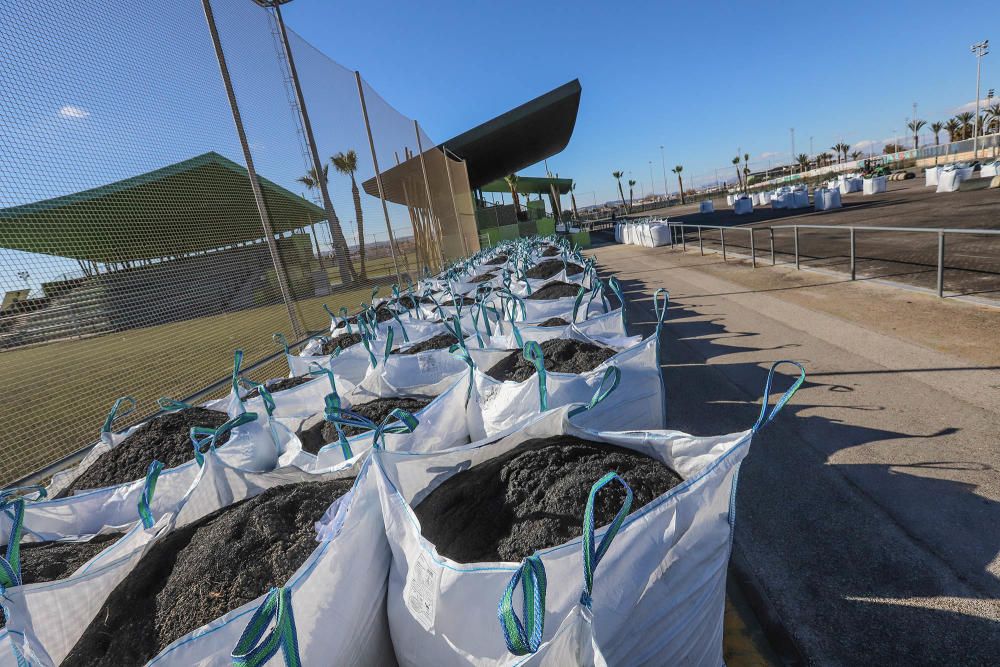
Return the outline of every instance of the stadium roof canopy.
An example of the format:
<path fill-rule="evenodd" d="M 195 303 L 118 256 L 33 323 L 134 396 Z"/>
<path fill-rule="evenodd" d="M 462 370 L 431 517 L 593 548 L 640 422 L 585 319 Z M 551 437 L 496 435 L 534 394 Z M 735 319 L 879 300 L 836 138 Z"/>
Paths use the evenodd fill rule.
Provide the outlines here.
<path fill-rule="evenodd" d="M 555 186 L 559 194 L 569 194 L 573 182 L 570 178 L 554 178 L 519 176 L 516 187 L 518 194 L 551 194 L 550 186 Z M 510 190 L 505 180 L 501 178 L 486 184 L 479 189 L 483 192 L 490 192 L 509 193 Z"/>
<path fill-rule="evenodd" d="M 470 188 L 477 189 L 543 160 L 562 151 L 569 142 L 575 126 L 582 90 L 579 80 L 573 80 L 440 144 L 424 153 L 426 163 L 428 154 L 445 151 L 465 161 Z M 381 173 L 387 199 L 400 204 L 419 205 L 416 201 L 423 197 L 420 159 L 419 155 Z M 364 191 L 378 197 L 377 185 L 373 177 L 363 183 Z M 410 201 L 403 201 L 404 190 Z"/>
<path fill-rule="evenodd" d="M 0 210 L 0 247 L 105 263 L 159 258 L 215 249 L 264 238 L 260 219 L 246 168 L 214 152 L 208 153 L 136 176 L 81 192 Z M 259 177 L 272 226 L 276 234 L 297 229 L 327 219 L 323 209 L 265 178 Z"/>

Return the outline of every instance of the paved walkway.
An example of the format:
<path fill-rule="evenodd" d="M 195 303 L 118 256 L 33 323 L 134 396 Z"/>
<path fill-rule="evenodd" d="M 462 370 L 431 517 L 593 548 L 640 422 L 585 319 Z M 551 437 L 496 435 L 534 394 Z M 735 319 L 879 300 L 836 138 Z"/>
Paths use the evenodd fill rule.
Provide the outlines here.
<path fill-rule="evenodd" d="M 723 263 L 718 255 L 613 245 L 593 249 L 601 268 L 623 282 L 635 323 L 650 324 L 652 291 L 665 286 L 671 294 L 663 351 L 671 427 L 703 436 L 745 429 L 755 420 L 767 366 L 776 359 L 796 359 L 806 365 L 808 381 L 780 416 L 755 441 L 740 478 L 734 564 L 779 651 L 813 664 L 997 664 L 1000 642 L 1000 309 L 961 303 L 895 288 L 776 267 L 753 269 L 740 262 Z"/>

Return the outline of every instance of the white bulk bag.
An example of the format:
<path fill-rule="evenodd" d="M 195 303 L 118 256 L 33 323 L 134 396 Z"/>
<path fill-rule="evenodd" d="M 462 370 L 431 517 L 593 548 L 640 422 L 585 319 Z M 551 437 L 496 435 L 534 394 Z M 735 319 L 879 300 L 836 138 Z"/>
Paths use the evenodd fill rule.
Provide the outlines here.
<path fill-rule="evenodd" d="M 648 230 L 650 243 L 649 247 L 661 247 L 670 244 L 671 240 L 670 233 L 670 229 L 667 223 L 656 223 L 649 225 Z M 711 207 L 711 202 L 707 202 Z"/>
<path fill-rule="evenodd" d="M 732 207 L 734 204 L 734 195 L 729 194 L 726 198 L 727 204 L 728 206 Z"/>
<path fill-rule="evenodd" d="M 206 459 L 206 474 L 184 509 L 193 504 L 218 509 L 282 484 L 316 481 L 358 474 L 353 489 L 333 503 L 317 526 L 317 548 L 284 585 L 173 642 L 148 664 L 153 665 L 230 665 L 234 654 L 250 648 L 255 642 L 240 647 L 241 639 L 256 636 L 250 630 L 258 611 L 268 612 L 281 596 L 285 611 L 276 621 L 282 650 L 296 651 L 301 664 L 381 665 L 394 663 L 385 614 L 386 580 L 390 556 L 381 523 L 381 511 L 367 456 L 361 455 L 338 467 L 312 474 L 293 467 L 262 474 L 249 473 Z M 177 526 L 186 524 L 183 510 L 177 520 Z M 294 620 L 287 614 L 289 606 L 294 610 Z M 271 626 L 264 622 L 262 630 Z M 201 498 L 195 493 L 204 490 Z"/>
<path fill-rule="evenodd" d="M 792 192 L 793 208 L 804 208 L 809 206 L 809 196 L 807 190 L 796 190 Z"/>
<path fill-rule="evenodd" d="M 705 200 L 699 203 L 699 212 L 703 214 L 712 213 L 714 212 L 714 203 L 710 200 Z"/>
<path fill-rule="evenodd" d="M 488 369 L 512 352 L 508 350 L 479 350 L 471 347 L 468 352 L 475 367 L 473 390 L 468 405 L 469 432 L 473 440 L 491 436 L 513 427 L 540 412 L 572 403 L 584 403 L 602 392 L 602 387 L 609 381 L 612 368 L 616 368 L 625 388 L 604 399 L 599 407 L 581 417 L 584 425 L 599 424 L 606 428 L 662 428 L 666 420 L 665 392 L 659 366 L 659 336 L 667 305 L 667 293 L 660 288 L 654 297 L 657 325 L 655 333 L 639 343 L 620 351 L 592 370 L 578 374 L 545 371 L 540 345 L 533 342 L 525 343 L 523 355 L 535 364 L 536 373 L 523 382 L 499 381 L 485 374 L 481 369 Z M 585 336 L 571 329 L 568 337 L 588 341 Z M 658 306 L 661 292 L 663 296 L 663 307 Z"/>
<path fill-rule="evenodd" d="M 252 470 L 260 471 L 269 470 L 276 466 L 278 454 L 277 447 L 266 425 L 266 420 L 258 421 L 256 413 L 246 412 L 239 398 L 238 378 L 243 352 L 237 349 L 235 356 L 233 386 L 230 394 L 227 398 L 208 403 L 206 407 L 227 412 L 231 419 L 214 432 L 218 436 L 230 431 L 230 439 L 220 450 L 220 456 L 230 464 Z M 134 409 L 135 401 L 129 397 L 123 397 L 115 402 L 102 430 L 100 441 L 94 445 L 81 462 L 74 468 L 55 474 L 47 490 L 49 496 L 56 496 L 92 465 L 100 456 L 118 445 L 145 423 L 136 425 L 117 434 L 111 428 L 116 419 L 128 414 Z M 171 409 L 190 407 L 185 404 L 161 399 L 161 406 Z M 192 460 L 175 468 L 181 468 L 195 464 L 195 447 L 192 443 Z M 135 482 L 109 488 L 115 489 L 130 488 L 135 489 Z M 89 491 L 79 490 L 74 495 Z M 132 407 L 125 407 L 128 402 Z"/>
<path fill-rule="evenodd" d="M 957 191 L 961 182 L 961 171 L 957 169 L 943 169 L 938 176 L 938 181 L 936 193 L 951 192 Z"/>
<path fill-rule="evenodd" d="M 992 178 L 997 176 L 1000 171 L 1000 162 L 985 163 L 981 166 L 980 175 L 981 178 Z"/>
<path fill-rule="evenodd" d="M 734 212 L 736 215 L 751 214 L 753 213 L 753 204 L 749 197 L 741 197 L 734 201 Z"/>
<path fill-rule="evenodd" d="M 357 457 L 368 453 L 376 436 L 389 448 L 395 451 L 427 452 L 444 450 L 471 442 L 465 411 L 470 392 L 471 376 L 466 365 L 466 372 L 441 394 L 437 396 L 423 409 L 413 414 L 419 423 L 419 430 L 414 432 L 396 429 L 399 420 L 389 417 L 380 425 L 366 423 L 371 431 L 327 444 L 315 455 L 302 451 L 289 463 L 307 470 L 318 471 L 341 465 Z M 348 410 L 341 411 L 328 410 L 326 415 L 314 417 L 297 423 L 290 423 L 288 427 L 295 429 L 311 425 L 317 419 L 345 420 L 341 423 L 362 424 L 363 417 Z M 367 400 L 355 401 L 356 405 Z"/>
<path fill-rule="evenodd" d="M 839 188 L 842 195 L 851 193 L 861 191 L 863 186 L 863 179 L 855 176 L 841 176 L 840 188 Z"/>
<path fill-rule="evenodd" d="M 886 192 L 887 188 L 887 177 L 883 176 L 877 176 L 872 178 L 864 179 L 863 184 L 863 195 L 871 195 Z"/>
<path fill-rule="evenodd" d="M 938 178 L 942 167 L 936 166 L 925 169 L 925 187 L 938 185 Z"/>
<path fill-rule="evenodd" d="M 415 456 L 377 450 L 372 457 L 392 556 L 387 613 L 399 665 L 522 665 L 523 655 L 547 646 L 544 664 L 573 665 L 590 657 L 574 653 L 592 644 L 609 664 L 721 665 L 726 576 L 734 521 L 734 497 L 739 467 L 756 432 L 772 419 L 802 382 L 803 374 L 768 414 L 766 401 L 771 379 L 769 375 L 761 416 L 750 430 L 716 437 L 697 437 L 674 431 L 612 431 L 581 428 L 570 406 L 541 414 L 528 423 L 495 439 L 440 453 Z M 566 434 L 634 449 L 663 461 L 683 477 L 684 482 L 611 527 L 590 532 L 583 517 L 584 536 L 537 553 L 520 563 L 458 563 L 438 554 L 434 545 L 422 538 L 419 521 L 411 509 L 450 476 L 505 453 L 527 440 Z M 517 586 L 537 582 L 542 574 L 546 585 L 531 588 L 537 595 L 525 596 L 533 614 L 513 622 Z M 619 480 L 612 472 L 594 485 L 590 503 L 603 484 Z M 593 631 L 592 643 L 574 633 Z"/>
<path fill-rule="evenodd" d="M 150 546 L 169 531 L 186 498 L 182 498 L 160 516 L 150 509 L 162 465 L 153 461 L 144 480 L 140 501 L 132 506 L 131 528 L 124 535 L 88 561 L 68 577 L 54 581 L 7 586 L 1 599 L 6 621 L 6 639 L 0 634 L 0 665 L 59 665 L 98 612 L 111 592 L 132 570 Z M 24 515 L 16 506 L 24 504 L 24 498 L 5 505 L 3 514 L 7 521 L 4 532 L 7 551 L 5 560 L 11 557 L 10 544 L 31 542 L 33 536 L 26 533 L 22 541 L 20 519 Z M 79 533 L 74 536 L 81 541 L 92 538 L 94 533 Z M 11 563 L 19 573 L 20 567 Z M 18 660 L 19 653 L 25 662 Z"/>

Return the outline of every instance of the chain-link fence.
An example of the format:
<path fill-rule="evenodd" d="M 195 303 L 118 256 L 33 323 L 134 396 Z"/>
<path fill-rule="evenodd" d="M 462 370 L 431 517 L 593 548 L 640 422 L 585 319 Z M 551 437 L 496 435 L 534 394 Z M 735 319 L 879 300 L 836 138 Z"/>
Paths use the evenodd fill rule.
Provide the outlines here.
<path fill-rule="evenodd" d="M 113 400 L 126 394 L 138 401 L 132 423 L 156 413 L 158 396 L 189 397 L 230 372 L 233 349 L 243 348 L 249 361 L 266 359 L 276 351 L 271 336 L 278 331 L 298 340 L 329 326 L 324 307 L 357 309 L 378 286 L 383 291 L 478 248 L 472 199 L 464 163 L 438 149 L 414 121 L 395 110 L 356 73 L 337 64 L 281 24 L 279 11 L 248 0 L 189 0 L 167 3 L 54 3 L 26 0 L 8 7 L 0 30 L 5 56 L 0 63 L 0 362 L 5 396 L 0 405 L 0 486 L 46 466 L 94 442 Z M 283 359 L 255 369 L 257 379 L 285 374 Z"/>

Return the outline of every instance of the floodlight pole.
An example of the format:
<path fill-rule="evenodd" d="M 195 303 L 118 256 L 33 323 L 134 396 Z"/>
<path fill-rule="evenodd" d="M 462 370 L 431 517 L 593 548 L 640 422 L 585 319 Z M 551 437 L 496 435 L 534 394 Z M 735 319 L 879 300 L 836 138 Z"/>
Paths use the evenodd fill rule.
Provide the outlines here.
<path fill-rule="evenodd" d="M 294 307 L 286 272 L 279 251 L 262 192 L 232 84 L 228 67 L 219 36 L 210 0 L 202 0 L 203 8 L 232 114 L 245 160 L 249 180 L 263 228 L 265 238 L 274 267 L 279 288 L 295 338 L 300 339 L 304 337 L 305 333 Z"/>
<path fill-rule="evenodd" d="M 973 160 L 976 160 L 978 156 L 978 139 L 980 128 L 979 124 L 980 120 L 980 93 L 981 65 L 982 57 L 988 54 L 989 40 L 985 40 L 971 46 L 971 50 L 977 59 L 976 107 L 976 111 L 974 129 L 974 151 Z"/>
<path fill-rule="evenodd" d="M 331 240 L 341 280 L 344 285 L 352 283 L 356 278 L 347 248 L 347 243 L 332 204 L 326 180 L 323 176 L 323 165 L 319 156 L 295 63 L 280 9 L 281 0 L 257 0 L 258 4 L 273 9 L 295 93 L 300 116 L 316 179 L 318 182 L 331 235 Z"/>
<path fill-rule="evenodd" d="M 669 192 L 668 185 L 667 174 L 665 166 L 665 161 L 664 146 L 662 145 L 660 146 L 661 156 L 661 163 L 663 171 L 663 176 L 665 196 L 665 201 L 669 203 Z"/>
<path fill-rule="evenodd" d="M 371 129 L 361 77 L 359 71 L 355 71 L 356 80 L 361 108 L 366 129 L 373 165 L 378 192 L 382 207 L 387 230 L 393 264 L 398 286 L 403 287 L 396 252 L 396 245 L 387 208 L 386 200 Z"/>

